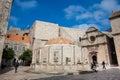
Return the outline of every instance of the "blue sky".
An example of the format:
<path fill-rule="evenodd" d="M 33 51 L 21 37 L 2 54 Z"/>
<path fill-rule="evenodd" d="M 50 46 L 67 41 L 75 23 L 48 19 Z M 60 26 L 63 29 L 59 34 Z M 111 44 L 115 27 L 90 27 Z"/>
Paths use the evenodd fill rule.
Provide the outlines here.
<path fill-rule="evenodd" d="M 24 29 L 29 29 L 34 22 L 36 20 L 37 20 L 54 23 L 58 24 L 61 26 L 74 28 L 78 28 L 81 29 L 86 30 L 88 27 L 93 26 L 97 28 L 101 31 L 103 31 L 109 28 L 110 28 L 110 22 L 108 18 L 109 18 L 112 12 L 112 11 L 116 11 L 120 10 L 120 0 L 14 0 L 14 2 L 11 11 L 9 20 L 8 27 L 12 26 L 17 27 Z"/>

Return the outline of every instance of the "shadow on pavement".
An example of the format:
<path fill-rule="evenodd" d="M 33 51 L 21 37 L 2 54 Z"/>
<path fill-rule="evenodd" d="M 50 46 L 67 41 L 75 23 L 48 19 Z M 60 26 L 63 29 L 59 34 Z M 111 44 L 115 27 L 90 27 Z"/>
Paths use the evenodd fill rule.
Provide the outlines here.
<path fill-rule="evenodd" d="M 56 76 L 44 78 L 32 79 L 29 80 L 86 80 L 82 78 L 76 78 L 72 75 L 65 75 L 63 76 Z"/>
<path fill-rule="evenodd" d="M 5 68 L 0 71 L 0 75 L 10 71 L 14 69 L 13 67 L 7 67 Z"/>
<path fill-rule="evenodd" d="M 69 73 L 66 75 L 55 76 L 44 78 L 32 79 L 29 80 L 86 80 L 82 78 L 80 78 L 76 79 L 78 78 L 74 79 L 70 79 L 74 77 L 74 73 Z M 79 75 L 83 74 L 87 74 L 96 73 L 94 71 L 81 71 L 80 70 Z"/>
<path fill-rule="evenodd" d="M 95 73 L 95 71 L 80 71 L 79 74 L 86 74 Z"/>
<path fill-rule="evenodd" d="M 35 79 L 29 79 L 32 80 L 71 80 L 66 76 L 54 76 L 52 77 L 43 78 Z"/>

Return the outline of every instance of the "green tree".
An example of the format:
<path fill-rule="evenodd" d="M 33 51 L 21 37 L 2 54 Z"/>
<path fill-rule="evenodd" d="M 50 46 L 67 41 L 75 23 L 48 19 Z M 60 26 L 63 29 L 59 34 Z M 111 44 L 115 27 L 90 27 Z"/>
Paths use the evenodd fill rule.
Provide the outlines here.
<path fill-rule="evenodd" d="M 1 68 L 8 67 L 10 67 L 12 65 L 11 62 L 13 58 L 14 60 L 15 55 L 14 50 L 11 48 L 4 48 L 3 51 L 2 59 L 1 66 L 2 64 Z"/>
<path fill-rule="evenodd" d="M 8 60 L 6 61 L 13 59 L 15 56 L 14 50 L 11 48 L 5 48 L 4 47 L 3 52 L 2 58 Z"/>
<path fill-rule="evenodd" d="M 32 60 L 32 54 L 31 50 L 28 49 L 24 51 L 23 54 L 22 53 L 19 57 L 19 59 L 23 60 L 24 65 L 30 65 L 30 64 Z"/>

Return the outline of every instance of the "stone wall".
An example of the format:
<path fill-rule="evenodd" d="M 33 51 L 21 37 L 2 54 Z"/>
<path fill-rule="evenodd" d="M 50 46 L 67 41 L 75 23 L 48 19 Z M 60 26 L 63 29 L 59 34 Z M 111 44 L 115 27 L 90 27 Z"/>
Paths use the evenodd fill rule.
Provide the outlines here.
<path fill-rule="evenodd" d="M 25 34 L 28 34 L 29 32 L 29 30 L 22 30 L 19 28 L 10 27 L 10 28 L 7 32 L 7 34 L 18 34 L 22 36 Z"/>
<path fill-rule="evenodd" d="M 4 41 L 4 37 L 6 33 L 6 28 L 7 30 L 9 16 L 11 7 L 13 0 L 0 0 L 0 67 L 1 65 L 1 60 L 3 48 Z"/>
<path fill-rule="evenodd" d="M 98 64 L 99 64 L 103 63 L 101 62 L 104 61 L 109 64 L 110 64 L 110 60 L 109 56 L 110 56 L 108 51 L 109 49 L 108 48 L 107 35 L 99 31 L 93 27 L 91 27 L 85 32 L 87 33 L 83 36 L 82 43 L 82 53 L 86 54 L 82 56 L 84 57 L 83 58 L 88 60 L 89 64 L 92 62 L 92 58 L 95 53 L 96 55 Z M 91 37 L 95 38 L 92 40 Z"/>
<path fill-rule="evenodd" d="M 111 18 L 109 18 L 111 23 L 113 36 L 114 38 L 114 40 L 116 51 L 118 62 L 119 67 L 120 65 L 120 41 L 119 43 L 120 39 L 120 11 L 116 11 L 118 12 L 113 12 L 110 17 Z"/>
<path fill-rule="evenodd" d="M 55 38 L 61 36 L 65 37 L 71 40 L 77 45 L 79 45 L 80 41 L 79 43 L 79 37 L 83 36 L 85 31 L 77 29 L 69 28 L 61 27 L 57 24 L 47 22 L 39 21 L 35 21 L 31 28 L 30 29 L 30 33 L 29 37 L 30 35 L 31 44 L 31 48 L 33 52 L 32 51 L 34 57 L 35 52 L 35 48 L 36 49 L 44 47 L 46 42 L 50 39 Z M 32 62 L 35 62 L 34 58 Z M 81 48 L 76 48 L 79 49 Z"/>
<path fill-rule="evenodd" d="M 25 47 L 25 51 L 26 50 L 30 48 L 30 44 L 25 42 L 13 41 L 9 40 L 5 40 L 4 45 L 4 49 L 6 44 L 8 45 L 8 48 L 13 48 L 14 52 L 15 51 L 16 57 L 17 58 L 24 52 L 23 47 Z M 14 46 L 17 45 L 17 49 L 18 50 L 14 50 Z"/>
<path fill-rule="evenodd" d="M 35 35 L 34 33 L 35 39 L 40 39 L 43 40 L 41 39 L 46 40 L 53 38 L 54 37 L 58 37 L 58 30 L 59 28 L 57 24 L 45 22 L 40 21 L 36 21 L 35 27 L 36 25 L 35 31 Z"/>
<path fill-rule="evenodd" d="M 116 49 L 117 58 L 119 67 L 120 65 L 120 41 L 119 43 L 120 39 L 120 35 L 116 35 L 118 36 L 114 36 L 114 40 Z"/>
<path fill-rule="evenodd" d="M 83 30 L 72 28 L 60 27 L 60 36 L 63 36 L 77 43 L 78 41 L 79 43 L 79 38 L 83 36 L 85 33 L 85 31 Z"/>

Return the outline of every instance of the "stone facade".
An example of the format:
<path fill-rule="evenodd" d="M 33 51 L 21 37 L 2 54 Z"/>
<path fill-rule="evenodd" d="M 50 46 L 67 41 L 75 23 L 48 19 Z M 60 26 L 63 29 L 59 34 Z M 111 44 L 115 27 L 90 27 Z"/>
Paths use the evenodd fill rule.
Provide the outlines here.
<path fill-rule="evenodd" d="M 4 44 L 4 48 L 12 48 L 14 51 L 16 55 L 16 59 L 17 58 L 27 49 L 30 49 L 30 42 L 29 35 L 28 37 L 29 31 L 27 30 L 22 30 L 14 28 L 13 28 L 9 30 L 8 29 L 5 39 Z"/>
<path fill-rule="evenodd" d="M 82 59 L 88 60 L 88 63 L 90 63 L 94 61 L 95 61 L 99 64 L 97 65 L 101 65 L 101 64 L 104 60 L 109 66 L 112 65 L 113 65 L 113 61 L 111 57 L 113 55 L 110 53 L 113 53 L 113 50 L 111 50 L 110 39 L 110 37 L 105 33 L 103 33 L 99 31 L 95 28 L 94 27 L 90 27 L 86 32 L 86 33 L 82 38 L 82 53 L 84 54 L 84 58 Z"/>
<path fill-rule="evenodd" d="M 10 26 L 10 28 L 7 32 L 7 34 L 18 34 L 22 36 L 26 34 L 27 36 L 29 34 L 29 30 L 23 30 L 19 28 L 16 28 L 12 26 Z"/>
<path fill-rule="evenodd" d="M 116 11 L 118 12 L 113 12 L 109 19 L 110 19 L 111 24 L 112 28 L 112 32 L 114 39 L 115 46 L 116 52 L 118 63 L 119 67 L 120 65 L 120 41 L 119 43 L 120 39 L 120 11 Z"/>
<path fill-rule="evenodd" d="M 49 39 L 61 36 L 74 40 L 72 41 L 78 43 L 76 42 L 80 42 L 78 41 L 80 36 L 83 36 L 78 34 L 81 34 L 85 32 L 81 30 L 66 28 L 57 26 L 59 25 L 57 24 L 51 23 L 39 21 L 35 21 L 35 22 L 31 28 L 30 31 L 31 46 L 31 47 L 33 51 L 33 55 L 34 54 L 34 50 L 40 47 L 44 47 L 45 44 Z M 78 35 L 76 36 L 73 35 Z M 34 58 L 32 59 L 34 60 Z M 34 61 L 32 62 L 34 63 Z"/>
<path fill-rule="evenodd" d="M 85 31 L 82 30 L 69 28 L 61 27 L 57 24 L 45 22 L 39 21 L 35 21 L 35 22 L 31 28 L 30 31 L 31 46 L 33 54 L 32 61 L 32 67 L 33 67 L 37 70 L 45 71 L 46 70 L 48 72 L 54 72 L 54 70 L 57 70 L 59 72 L 67 71 L 71 68 L 75 70 L 77 70 L 78 69 L 76 65 L 77 65 L 79 61 L 80 64 L 81 58 L 81 54 L 80 50 L 81 50 L 79 38 L 83 35 Z M 55 55 L 58 59 L 57 63 L 54 61 Z M 69 61 L 67 65 L 66 63 L 67 58 Z M 57 54 L 53 54 L 56 52 L 57 52 Z M 63 70 L 63 66 L 65 66 L 64 68 Z M 73 65 L 75 66 L 70 66 Z M 55 67 L 57 68 L 54 68 Z"/>
<path fill-rule="evenodd" d="M 0 0 L 0 67 L 1 65 L 1 60 L 3 48 L 4 40 L 6 32 L 7 27 L 8 25 L 8 21 L 10 12 L 11 6 L 13 2 L 13 0 Z"/>
<path fill-rule="evenodd" d="M 95 60 L 99 67 L 98 68 L 98 69 L 102 67 L 102 62 L 104 61 L 108 67 L 115 65 L 118 66 L 119 64 L 119 47 L 120 46 L 118 41 L 119 39 L 119 32 L 120 32 L 118 27 L 119 27 L 118 23 L 120 19 L 110 19 L 113 26 L 113 32 L 101 32 L 94 27 L 87 28 L 89 29 L 85 31 L 82 30 L 63 27 L 61 27 L 57 24 L 39 21 L 35 21 L 35 22 L 31 28 L 30 31 L 30 36 L 32 53 L 33 53 L 31 66 L 37 71 L 52 72 L 65 72 L 82 70 L 83 68 L 88 70 L 89 69 L 92 62 Z M 66 64 L 67 58 L 70 59 L 70 63 L 69 61 L 68 64 Z M 56 56 L 57 58 L 57 64 L 54 60 Z M 114 39 L 113 37 L 114 34 Z M 116 33 L 117 31 L 117 35 Z"/>

